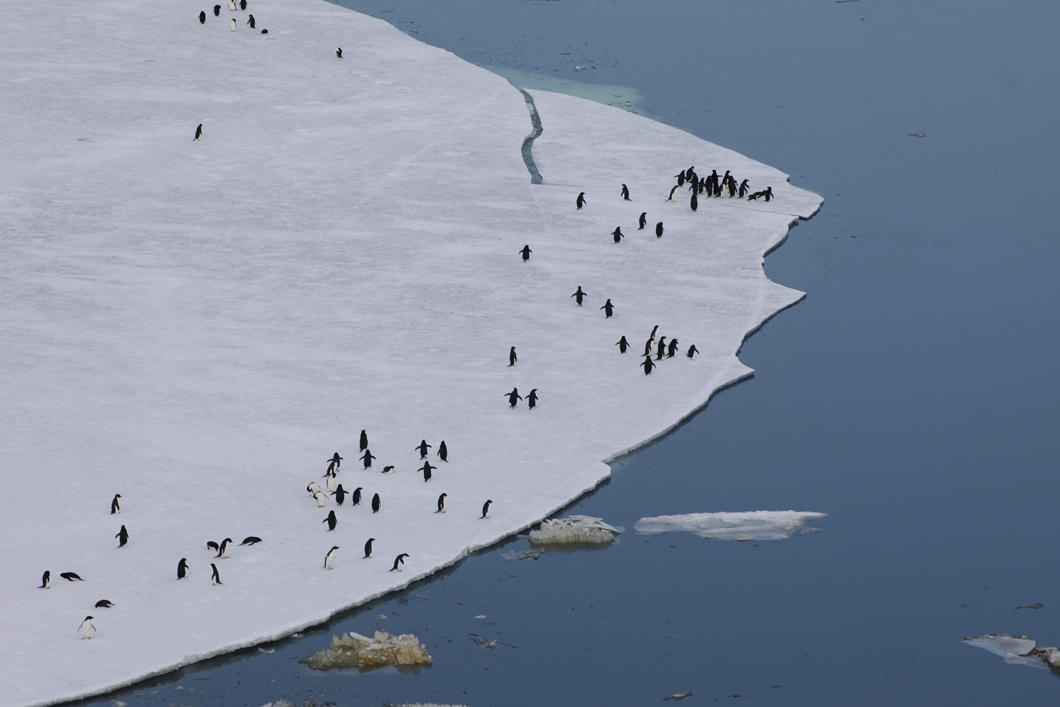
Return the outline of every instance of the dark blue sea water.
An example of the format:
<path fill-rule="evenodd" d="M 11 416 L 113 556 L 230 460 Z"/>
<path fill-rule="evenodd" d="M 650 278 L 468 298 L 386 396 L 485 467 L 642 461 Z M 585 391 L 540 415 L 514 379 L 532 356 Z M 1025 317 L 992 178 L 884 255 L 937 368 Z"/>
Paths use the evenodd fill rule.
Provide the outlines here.
<path fill-rule="evenodd" d="M 616 464 L 612 481 L 570 508 L 628 528 L 615 547 L 506 560 L 530 547 L 524 537 L 485 552 L 432 579 L 299 638 L 218 661 L 118 695 L 129 704 L 239 705 L 282 699 L 348 704 L 423 701 L 492 705 L 645 705 L 691 690 L 685 704 L 852 705 L 1052 705 L 1060 702 L 1060 682 L 1047 671 L 1015 666 L 960 642 L 964 636 L 1005 630 L 1060 644 L 1058 413 L 1060 398 L 1056 221 L 1060 55 L 1054 48 L 1060 8 L 1040 0 L 1005 3 L 964 0 L 677 2 L 673 0 L 345 0 L 346 4 L 533 87 L 552 86 L 624 105 L 790 172 L 794 183 L 824 195 L 824 208 L 765 262 L 770 278 L 809 293 L 805 301 L 775 318 L 745 345 L 741 358 L 756 369 L 755 378 L 718 395 L 705 410 L 670 436 Z M 641 516 L 688 512 L 787 508 L 826 512 L 818 533 L 780 542 L 724 543 L 683 535 L 637 536 L 631 526 Z M 431 650 L 434 666 L 416 673 L 316 674 L 296 662 L 346 630 L 370 631 L 414 632 Z M 491 650 L 474 638 L 499 641 Z"/>

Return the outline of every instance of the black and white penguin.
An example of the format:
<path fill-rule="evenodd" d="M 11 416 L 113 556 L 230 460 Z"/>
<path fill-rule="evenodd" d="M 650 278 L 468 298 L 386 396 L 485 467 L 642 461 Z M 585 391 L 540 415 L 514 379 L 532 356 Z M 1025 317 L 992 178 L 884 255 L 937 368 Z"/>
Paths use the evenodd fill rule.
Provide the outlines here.
<path fill-rule="evenodd" d="M 364 545 L 364 550 L 363 559 L 369 559 L 371 556 L 373 547 L 374 537 L 369 537 Z"/>
<path fill-rule="evenodd" d="M 744 198 L 748 194 L 749 190 L 749 179 L 745 179 L 740 182 L 738 190 L 738 198 Z"/>
<path fill-rule="evenodd" d="M 214 585 L 220 585 L 222 584 L 216 564 L 211 563 L 211 583 Z"/>
<path fill-rule="evenodd" d="M 206 15 L 205 11 L 200 11 L 199 15 L 198 17 L 201 24 L 205 24 L 206 19 Z"/>
<path fill-rule="evenodd" d="M 655 366 L 655 364 L 652 360 L 650 355 L 646 356 L 640 365 L 645 368 L 645 375 L 649 375 Z"/>
<path fill-rule="evenodd" d="M 237 23 L 234 17 L 230 21 L 230 30 L 231 32 L 235 32 L 237 28 Z"/>
<path fill-rule="evenodd" d="M 580 285 L 577 288 L 576 292 L 571 295 L 571 297 L 576 299 L 577 306 L 582 306 L 583 300 L 587 295 L 582 289 Z"/>
<path fill-rule="evenodd" d="M 372 511 L 373 513 L 377 513 L 381 506 L 380 495 L 376 492 L 373 496 L 371 503 Z"/>
<path fill-rule="evenodd" d="M 515 366 L 517 362 L 517 355 L 515 346 L 511 346 L 509 353 L 509 367 Z"/>
<path fill-rule="evenodd" d="M 247 23 L 250 27 L 251 29 L 255 29 L 256 25 L 255 19 L 252 13 L 248 17 Z"/>
<path fill-rule="evenodd" d="M 658 342 L 657 347 L 656 360 L 660 360 L 664 357 L 666 342 L 666 336 L 660 336 Z"/>
<path fill-rule="evenodd" d="M 404 563 L 405 558 L 411 556 L 407 553 L 402 553 L 396 556 L 392 567 L 389 571 L 400 571 Z"/>
<path fill-rule="evenodd" d="M 119 543 L 118 548 L 123 547 L 128 543 L 129 535 L 126 527 L 123 523 L 118 533 L 114 537 L 118 539 Z"/>
<path fill-rule="evenodd" d="M 242 546 L 252 546 L 262 542 L 262 539 L 259 537 L 251 535 L 246 537 L 240 544 Z"/>
<path fill-rule="evenodd" d="M 226 537 L 220 544 L 217 553 L 216 558 L 228 558 L 228 551 L 233 541 L 230 537 Z"/>
<path fill-rule="evenodd" d="M 335 452 L 332 457 L 329 461 L 327 470 L 330 472 L 336 472 L 340 469 L 341 463 L 343 459 L 338 452 Z"/>
<path fill-rule="evenodd" d="M 358 487 L 351 493 L 351 506 L 359 505 L 360 501 L 361 501 L 362 487 Z"/>
<path fill-rule="evenodd" d="M 77 581 L 85 581 L 75 572 L 69 571 L 60 573 L 60 577 L 65 580 L 72 582 Z"/>
<path fill-rule="evenodd" d="M 365 451 L 368 447 L 368 438 L 366 430 L 362 429 L 360 433 L 359 440 L 359 451 Z"/>
<path fill-rule="evenodd" d="M 198 123 L 193 140 L 199 140 L 202 134 L 203 130 L 203 123 Z"/>
<path fill-rule="evenodd" d="M 693 212 L 697 211 L 698 207 L 698 199 L 695 193 L 693 193 L 690 199 L 690 208 Z"/>
<path fill-rule="evenodd" d="M 327 479 L 326 486 L 327 493 L 333 493 L 337 486 L 337 476 L 333 473 L 325 475 Z"/>
<path fill-rule="evenodd" d="M 656 336 L 660 325 L 656 324 L 657 325 L 654 325 L 649 337 L 649 341 L 654 341 L 654 340 Z"/>
<path fill-rule="evenodd" d="M 611 234 L 613 237 L 614 243 L 619 244 L 624 235 L 621 231 L 620 227 L 616 227 L 616 228 Z"/>
<path fill-rule="evenodd" d="M 689 359 L 693 359 L 694 355 L 700 352 L 695 345 L 691 345 L 688 350 L 686 354 Z"/>
<path fill-rule="evenodd" d="M 215 541 L 210 540 L 206 542 L 207 549 L 217 553 L 219 546 Z"/>
<path fill-rule="evenodd" d="M 216 3 L 213 7 L 213 13 L 215 17 L 218 17 L 220 13 L 221 7 L 221 5 L 217 4 Z"/>
<path fill-rule="evenodd" d="M 686 169 L 685 174 L 686 180 L 691 180 L 693 175 L 695 174 L 694 165 L 692 165 Z"/>
<path fill-rule="evenodd" d="M 337 504 L 341 506 L 344 502 L 346 496 L 349 495 L 342 486 L 339 483 L 335 490 L 332 494 L 335 497 Z"/>
<path fill-rule="evenodd" d="M 339 546 L 332 546 L 326 554 L 324 561 L 324 569 L 329 570 L 333 569 L 333 566 L 336 552 L 339 548 Z"/>
<path fill-rule="evenodd" d="M 385 465 L 381 471 L 382 474 L 388 474 L 393 473 L 394 469 L 395 469 L 395 465 Z"/>
<path fill-rule="evenodd" d="M 426 482 L 430 480 L 432 476 L 432 470 L 439 468 L 432 465 L 426 460 L 420 470 L 423 474 L 424 482 Z"/>
<path fill-rule="evenodd" d="M 420 444 L 415 447 L 416 450 L 419 451 L 420 459 L 426 459 L 428 452 L 427 450 L 433 446 L 427 443 L 426 443 L 425 439 L 422 439 Z"/>
<path fill-rule="evenodd" d="M 644 353 L 641 355 L 645 356 L 650 357 L 653 345 L 653 339 L 649 338 L 645 343 Z"/>
<path fill-rule="evenodd" d="M 642 212 L 639 217 L 638 222 L 638 230 L 642 230 L 645 228 L 647 220 L 646 216 L 646 212 Z"/>
<path fill-rule="evenodd" d="M 313 496 L 317 504 L 317 508 L 321 508 L 325 506 L 327 502 L 327 497 L 324 492 L 318 489 L 319 490 L 314 491 Z"/>
<path fill-rule="evenodd" d="M 45 570 L 42 575 L 41 584 L 38 588 L 45 589 L 50 588 L 51 576 L 50 570 Z"/>
<path fill-rule="evenodd" d="M 616 341 L 616 345 L 619 346 L 620 353 L 625 354 L 629 346 L 629 344 L 624 334 L 617 343 Z"/>
<path fill-rule="evenodd" d="M 484 503 L 482 507 L 482 511 L 480 519 L 484 519 L 488 517 L 488 515 L 492 501 L 491 499 L 487 499 Z"/>
<path fill-rule="evenodd" d="M 336 57 L 340 59 L 342 59 L 342 49 L 343 48 L 340 47 L 336 48 Z"/>
<path fill-rule="evenodd" d="M 92 634 L 96 629 L 92 622 L 93 616 L 89 615 L 82 621 L 79 627 L 79 630 L 82 640 L 92 638 Z"/>
<path fill-rule="evenodd" d="M 321 522 L 327 524 L 329 532 L 334 530 L 337 524 L 337 518 L 335 514 L 334 510 L 330 510 L 328 516 Z"/>
<path fill-rule="evenodd" d="M 580 192 L 576 200 L 576 207 L 580 210 L 586 203 L 585 192 Z"/>
<path fill-rule="evenodd" d="M 671 190 L 668 197 L 667 201 L 671 201 L 673 200 L 673 196 L 676 191 L 679 187 L 681 185 L 675 185 Z"/>
<path fill-rule="evenodd" d="M 608 297 L 605 303 L 600 309 L 604 310 L 605 314 L 605 318 L 610 318 L 613 314 L 613 305 Z"/>
<path fill-rule="evenodd" d="M 186 577 L 189 566 L 187 562 L 187 559 L 182 557 L 178 562 L 177 571 L 177 579 L 180 580 Z"/>
<path fill-rule="evenodd" d="M 120 504 L 121 494 L 115 494 L 112 500 L 110 507 L 110 515 L 118 514 L 120 511 Z"/>
<path fill-rule="evenodd" d="M 440 460 L 447 463 L 447 458 L 448 452 L 446 443 L 443 439 L 438 446 L 437 454 Z"/>
<path fill-rule="evenodd" d="M 667 347 L 667 358 L 673 358 L 677 352 L 679 343 L 677 339 L 673 338 L 669 343 Z"/>
<path fill-rule="evenodd" d="M 536 405 L 538 399 L 537 390 L 536 388 L 531 390 L 526 399 L 527 399 L 529 409 L 533 409 Z"/>
<path fill-rule="evenodd" d="M 673 176 L 677 179 L 677 186 L 682 186 L 685 181 L 685 173 L 682 169 L 678 174 Z"/>
<path fill-rule="evenodd" d="M 437 503 L 437 508 L 436 513 L 445 513 L 445 501 L 447 494 L 443 492 L 438 496 Z"/>
<path fill-rule="evenodd" d="M 661 221 L 656 224 L 655 231 L 657 238 L 661 238 L 664 231 L 663 224 Z"/>
<path fill-rule="evenodd" d="M 773 198 L 772 186 L 768 186 L 763 192 L 761 192 L 764 197 L 764 200 L 767 202 L 771 201 Z"/>
<path fill-rule="evenodd" d="M 372 461 L 376 458 L 367 447 L 364 451 L 364 455 L 360 457 L 364 464 L 364 469 L 367 469 L 371 467 Z"/>
<path fill-rule="evenodd" d="M 111 608 L 115 605 L 110 600 L 106 599 L 101 599 L 94 604 L 94 608 Z"/>
<path fill-rule="evenodd" d="M 504 396 L 508 398 L 510 409 L 516 407 L 518 400 L 522 400 L 522 396 L 518 392 L 517 387 L 514 387 L 512 391 Z"/>
<path fill-rule="evenodd" d="M 622 184 L 620 194 L 622 199 L 626 201 L 630 201 L 630 194 L 628 188 L 626 184 Z"/>
<path fill-rule="evenodd" d="M 318 484 L 314 481 L 309 483 L 306 487 L 307 492 L 311 495 L 314 496 L 321 490 Z"/>
<path fill-rule="evenodd" d="M 236 10 L 236 6 L 234 0 L 228 0 L 228 8 L 231 12 L 235 12 Z"/>
<path fill-rule="evenodd" d="M 524 262 L 528 261 L 532 252 L 534 252 L 530 248 L 528 244 L 518 251 L 521 256 Z"/>

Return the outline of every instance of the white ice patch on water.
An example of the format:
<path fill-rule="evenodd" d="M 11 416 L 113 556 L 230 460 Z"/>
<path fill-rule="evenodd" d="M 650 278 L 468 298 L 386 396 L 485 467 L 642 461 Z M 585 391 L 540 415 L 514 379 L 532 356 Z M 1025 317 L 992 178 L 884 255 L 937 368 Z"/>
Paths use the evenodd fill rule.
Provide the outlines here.
<path fill-rule="evenodd" d="M 815 528 L 806 526 L 806 521 L 826 516 L 823 512 L 780 511 L 761 511 L 698 513 L 649 517 L 638 520 L 634 527 L 635 532 L 646 534 L 673 532 L 689 532 L 708 539 L 745 541 L 754 540 L 784 540 L 797 533 L 816 532 Z"/>
<path fill-rule="evenodd" d="M 612 542 L 621 531 L 617 528 L 605 522 L 600 518 L 581 515 L 574 515 L 561 518 L 544 520 L 540 527 L 530 532 L 529 537 L 530 542 L 536 544 L 604 544 Z"/>
<path fill-rule="evenodd" d="M 1037 641 L 1026 636 L 1013 636 L 1003 633 L 972 637 L 966 637 L 964 641 L 967 645 L 980 648 L 1003 658 L 1004 662 L 1042 669 L 1047 668 L 1060 669 L 1060 652 L 1054 647 L 1039 648 Z"/>

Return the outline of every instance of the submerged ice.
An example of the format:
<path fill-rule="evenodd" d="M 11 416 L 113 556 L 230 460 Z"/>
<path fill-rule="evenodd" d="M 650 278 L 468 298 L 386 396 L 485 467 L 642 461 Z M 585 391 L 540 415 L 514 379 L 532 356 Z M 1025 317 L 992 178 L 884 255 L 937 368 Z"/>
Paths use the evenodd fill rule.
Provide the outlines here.
<path fill-rule="evenodd" d="M 797 533 L 816 532 L 816 528 L 806 525 L 806 521 L 826 516 L 818 512 L 803 512 L 788 510 L 781 511 L 717 512 L 659 516 L 642 518 L 633 526 L 636 532 L 646 534 L 673 532 L 689 532 L 708 539 L 748 541 L 753 540 L 779 540 L 786 539 Z"/>

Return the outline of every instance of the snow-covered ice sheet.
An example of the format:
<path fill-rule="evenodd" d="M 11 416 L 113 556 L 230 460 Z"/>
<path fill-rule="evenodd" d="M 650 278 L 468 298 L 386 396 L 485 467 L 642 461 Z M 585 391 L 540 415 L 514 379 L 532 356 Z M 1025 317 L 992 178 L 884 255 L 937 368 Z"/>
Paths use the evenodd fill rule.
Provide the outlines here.
<path fill-rule="evenodd" d="M 779 511 L 717 512 L 670 515 L 641 518 L 634 526 L 636 533 L 653 534 L 679 531 L 692 533 L 708 539 L 729 540 L 780 540 L 789 538 L 793 534 L 817 530 L 806 525 L 807 520 L 823 517 L 822 512 Z"/>
<path fill-rule="evenodd" d="M 545 184 L 532 186 L 519 149 L 531 125 L 523 96 L 507 82 L 375 20 L 316 0 L 252 0 L 247 10 L 198 21 L 199 3 L 30 3 L 0 0 L 7 29 L 0 51 L 0 455 L 3 538 L 0 693 L 7 704 L 41 703 L 98 693 L 202 658 L 291 633 L 423 576 L 548 515 L 608 476 L 607 459 L 668 431 L 725 385 L 750 374 L 734 355 L 745 335 L 802 294 L 765 279 L 762 257 L 784 239 L 790 224 L 817 211 L 820 197 L 788 185 L 786 174 L 640 116 L 566 96 L 532 91 L 545 130 L 533 150 Z M 697 212 L 665 199 L 676 171 L 693 164 L 703 173 L 726 169 L 777 196 L 771 203 L 702 198 Z M 364 503 L 318 508 L 305 490 L 336 450 L 345 458 L 338 479 L 347 490 L 364 487 Z M 655 324 L 681 342 L 681 353 L 645 377 L 637 353 Z M 248 535 L 264 539 L 218 560 L 204 542 Z M 539 392 L 537 408 L 509 407 L 504 395 L 514 388 Z M 424 483 L 416 444 L 432 443 L 433 479 Z M 666 224 L 663 238 L 635 228 L 639 212 Z M 361 428 L 376 459 L 367 471 L 357 459 Z M 87 614 L 95 615 L 93 640 L 79 640 L 77 627 Z M 625 334 L 635 350 L 621 356 L 614 343 Z M 569 297 L 579 285 L 590 295 L 581 308 Z M 339 545 L 333 571 L 323 569 L 324 555 Z M 120 550 L 114 537 L 124 523 L 131 540 Z M 409 553 L 402 572 L 390 571 L 395 554 Z M 120 515 L 107 513 L 114 493 L 123 495 Z M 618 224 L 628 237 L 616 246 L 609 235 Z M 374 555 L 362 560 L 362 544 L 374 536 Z M 182 556 L 191 567 L 185 580 L 175 578 Z M 211 585 L 210 562 L 217 564 L 223 584 Z M 51 589 L 38 589 L 43 570 L 51 570 Z M 610 320 L 599 309 L 609 297 L 616 308 Z M 334 532 L 322 523 L 331 509 L 338 515 Z M 447 493 L 446 513 L 434 512 L 441 492 Z M 382 498 L 379 514 L 367 508 L 374 493 Z M 690 361 L 682 353 L 694 343 L 702 354 Z M 620 184 L 628 184 L 633 201 L 619 200 Z M 526 263 L 516 253 L 526 243 L 534 252 Z M 62 581 L 64 571 L 78 572 L 84 582 Z M 444 438 L 449 462 L 435 455 Z M 573 208 L 580 190 L 589 204 Z"/>

